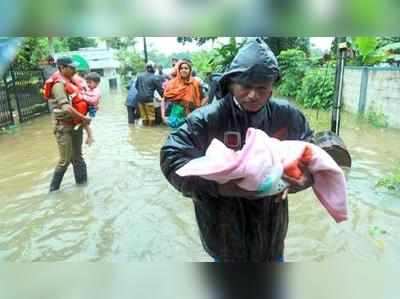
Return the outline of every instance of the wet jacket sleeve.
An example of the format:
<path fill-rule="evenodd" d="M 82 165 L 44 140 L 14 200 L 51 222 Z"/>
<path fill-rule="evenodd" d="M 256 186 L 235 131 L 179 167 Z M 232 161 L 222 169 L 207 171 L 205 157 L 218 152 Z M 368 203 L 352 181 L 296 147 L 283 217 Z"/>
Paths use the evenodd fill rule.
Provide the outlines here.
<path fill-rule="evenodd" d="M 191 160 L 205 155 L 205 151 L 207 146 L 207 124 L 205 120 L 200 117 L 195 116 L 194 112 L 179 129 L 172 133 L 170 135 L 161 150 L 160 157 L 160 161 L 162 172 L 170 183 L 185 196 L 190 197 L 195 193 L 207 193 L 212 196 L 217 197 L 217 183 L 198 177 L 181 177 L 176 174 L 176 171 Z"/>

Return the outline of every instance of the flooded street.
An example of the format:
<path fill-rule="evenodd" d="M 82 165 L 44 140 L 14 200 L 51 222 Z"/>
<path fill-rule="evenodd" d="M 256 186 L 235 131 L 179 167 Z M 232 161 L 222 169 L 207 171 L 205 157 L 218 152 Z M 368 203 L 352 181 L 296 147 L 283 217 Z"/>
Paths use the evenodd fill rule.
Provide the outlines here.
<path fill-rule="evenodd" d="M 85 186 L 76 187 L 71 166 L 64 179 L 60 192 L 48 194 L 49 185 L 58 157 L 50 116 L 41 117 L 0 136 L 0 259 L 4 261 L 100 261 L 211 261 L 201 247 L 191 201 L 177 193 L 164 179 L 159 166 L 159 150 L 169 132 L 168 128 L 144 128 L 127 124 L 127 113 L 124 105 L 125 95 L 105 95 L 100 110 L 92 125 L 95 141 L 91 147 L 84 146 L 84 156 L 88 165 L 89 183 Z M 347 173 L 350 213 L 350 221 L 337 225 L 317 201 L 311 190 L 290 197 L 290 221 L 285 256 L 287 261 L 324 260 L 331 257 L 344 256 L 362 260 L 377 260 L 389 258 L 400 262 L 400 195 L 375 186 L 378 180 L 389 173 L 400 159 L 400 131 L 376 129 L 367 124 L 362 124 L 345 114 L 341 134 L 353 156 L 353 168 Z M 329 114 L 321 113 L 315 127 L 319 129 L 329 129 Z M 375 226 L 384 233 L 371 233 Z M 315 111 L 307 114 L 313 119 Z"/>

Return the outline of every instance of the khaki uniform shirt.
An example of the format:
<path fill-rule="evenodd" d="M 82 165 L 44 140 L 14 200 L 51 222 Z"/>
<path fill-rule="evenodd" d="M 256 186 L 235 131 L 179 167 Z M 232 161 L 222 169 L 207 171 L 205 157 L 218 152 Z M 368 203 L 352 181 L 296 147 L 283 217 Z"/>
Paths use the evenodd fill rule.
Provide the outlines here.
<path fill-rule="evenodd" d="M 64 84 L 61 82 L 55 83 L 52 89 L 52 97 L 49 101 L 49 103 L 53 109 L 52 110 L 54 119 L 57 120 L 70 121 L 73 119 L 71 115 L 66 112 L 68 108 L 71 104 L 68 96 L 64 89 Z"/>

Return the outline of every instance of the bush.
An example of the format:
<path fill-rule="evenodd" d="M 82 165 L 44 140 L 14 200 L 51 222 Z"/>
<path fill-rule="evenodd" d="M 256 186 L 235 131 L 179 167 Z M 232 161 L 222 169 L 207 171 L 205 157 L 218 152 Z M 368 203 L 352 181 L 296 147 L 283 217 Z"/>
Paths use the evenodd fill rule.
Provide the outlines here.
<path fill-rule="evenodd" d="M 388 127 L 388 123 L 387 118 L 383 112 L 372 107 L 372 108 L 369 109 L 366 116 L 368 121 L 373 127 L 378 128 L 386 128 Z"/>
<path fill-rule="evenodd" d="M 306 53 L 301 50 L 297 49 L 287 49 L 289 50 L 282 51 L 278 57 L 279 64 L 280 66 L 282 79 L 279 85 L 277 90 L 279 94 L 283 96 L 296 97 L 301 89 L 301 83 L 306 72 L 309 67 L 309 62 L 306 56 Z"/>
<path fill-rule="evenodd" d="M 399 166 L 396 168 L 395 169 L 392 174 L 380 180 L 377 184 L 378 187 L 383 187 L 391 191 L 400 191 L 400 163 Z"/>
<path fill-rule="evenodd" d="M 208 62 L 214 72 L 224 72 L 229 66 L 238 52 L 241 47 L 243 46 L 244 42 L 245 41 L 243 41 L 239 43 L 237 42 L 235 37 L 231 37 L 229 43 L 214 49 L 212 57 Z"/>
<path fill-rule="evenodd" d="M 296 100 L 300 103 L 306 108 L 327 110 L 331 108 L 334 92 L 334 81 L 335 83 L 334 69 L 328 66 L 329 67 L 312 69 L 309 71 L 307 73 L 303 79 L 300 92 L 298 94 Z"/>
<path fill-rule="evenodd" d="M 206 79 L 208 73 L 211 73 L 213 70 L 210 63 L 214 53 L 211 51 L 206 51 L 202 50 L 197 52 L 192 53 L 192 60 L 194 69 L 198 72 L 198 76 L 202 78 L 203 80 Z"/>
<path fill-rule="evenodd" d="M 144 71 L 145 66 L 144 59 L 134 50 L 122 49 L 117 52 L 117 58 L 120 63 L 119 73 L 121 76 L 123 84 L 126 85 L 132 77 L 139 73 Z"/>

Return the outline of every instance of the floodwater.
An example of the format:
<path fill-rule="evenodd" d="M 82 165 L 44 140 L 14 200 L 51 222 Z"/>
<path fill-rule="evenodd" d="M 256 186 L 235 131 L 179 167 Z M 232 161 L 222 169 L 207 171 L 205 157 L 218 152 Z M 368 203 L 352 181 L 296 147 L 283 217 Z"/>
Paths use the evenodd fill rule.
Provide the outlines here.
<path fill-rule="evenodd" d="M 49 116 L 40 117 L 0 136 L 0 260 L 9 261 L 211 261 L 203 251 L 199 238 L 191 201 L 177 193 L 165 180 L 159 168 L 159 151 L 169 131 L 166 127 L 146 128 L 128 124 L 123 94 L 111 94 L 104 97 L 100 110 L 92 125 L 96 142 L 90 147 L 84 145 L 84 157 L 88 164 L 89 182 L 84 186 L 75 186 L 71 167 L 67 172 L 60 191 L 49 195 L 48 188 L 57 159 L 57 149 Z M 400 131 L 375 129 L 367 124 L 361 124 L 345 114 L 341 133 L 353 156 L 353 168 L 347 172 L 350 213 L 350 221 L 337 225 L 317 201 L 310 190 L 290 197 L 290 221 L 285 256 L 287 261 L 323 260 L 343 256 L 361 260 L 379 260 L 387 257 L 400 262 L 400 195 L 374 187 L 378 180 L 389 173 L 396 161 L 400 161 Z M 329 114 L 321 113 L 317 122 L 313 112 L 306 112 L 318 129 L 329 128 Z"/>

